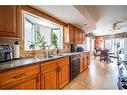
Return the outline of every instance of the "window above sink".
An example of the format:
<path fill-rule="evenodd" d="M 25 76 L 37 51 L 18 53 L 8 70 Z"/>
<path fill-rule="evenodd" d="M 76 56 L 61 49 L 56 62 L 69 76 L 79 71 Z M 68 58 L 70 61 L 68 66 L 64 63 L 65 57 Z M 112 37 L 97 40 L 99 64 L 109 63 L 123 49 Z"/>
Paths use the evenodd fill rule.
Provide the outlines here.
<path fill-rule="evenodd" d="M 51 38 L 52 34 L 54 34 L 55 33 L 58 39 L 58 43 L 57 44 L 59 49 L 62 49 L 63 47 L 63 26 L 60 25 L 45 19 L 41 17 L 39 17 L 33 14 L 29 13 L 25 11 L 23 11 L 23 18 L 24 26 L 23 24 L 24 28 L 23 26 L 24 30 L 23 28 L 24 32 L 24 47 L 25 51 L 31 51 L 32 49 L 30 47 L 31 43 L 33 43 L 37 42 L 38 38 L 38 34 L 41 38 L 43 38 L 44 41 L 46 46 L 50 46 L 50 49 L 53 49 L 54 48 L 52 44 L 51 46 Z M 37 44 L 34 48 L 34 50 L 39 50 L 41 49 Z"/>

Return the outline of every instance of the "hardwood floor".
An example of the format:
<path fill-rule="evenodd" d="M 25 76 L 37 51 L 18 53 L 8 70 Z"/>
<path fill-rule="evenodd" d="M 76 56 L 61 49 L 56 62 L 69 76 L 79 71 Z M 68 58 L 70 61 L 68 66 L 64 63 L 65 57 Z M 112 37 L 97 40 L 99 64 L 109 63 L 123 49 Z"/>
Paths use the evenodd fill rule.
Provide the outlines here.
<path fill-rule="evenodd" d="M 74 90 L 84 89 L 89 90 L 89 89 L 94 90 L 106 90 L 104 89 L 111 90 L 118 90 L 117 83 L 118 72 L 117 67 L 116 60 L 113 60 L 113 63 L 106 64 L 108 63 L 98 61 L 98 58 L 93 59 L 95 58 L 93 58 L 90 65 L 88 69 L 87 69 L 81 73 L 74 79 L 63 88 L 64 90 L 68 90 L 73 89 L 71 90 L 75 89 Z"/>

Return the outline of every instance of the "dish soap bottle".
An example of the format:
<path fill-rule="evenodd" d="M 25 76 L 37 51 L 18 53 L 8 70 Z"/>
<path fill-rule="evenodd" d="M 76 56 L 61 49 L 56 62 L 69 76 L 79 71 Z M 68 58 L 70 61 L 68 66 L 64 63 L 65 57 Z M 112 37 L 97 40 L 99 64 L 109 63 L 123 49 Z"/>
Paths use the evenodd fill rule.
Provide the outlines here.
<path fill-rule="evenodd" d="M 18 59 L 19 57 L 19 42 L 17 41 L 15 41 L 14 50 L 14 59 Z"/>

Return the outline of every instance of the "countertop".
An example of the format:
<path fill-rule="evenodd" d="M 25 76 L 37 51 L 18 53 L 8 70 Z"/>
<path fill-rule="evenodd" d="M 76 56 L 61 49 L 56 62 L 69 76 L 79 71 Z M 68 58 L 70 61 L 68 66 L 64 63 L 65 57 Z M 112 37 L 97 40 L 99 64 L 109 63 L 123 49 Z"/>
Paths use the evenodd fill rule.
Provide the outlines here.
<path fill-rule="evenodd" d="M 40 62 L 44 63 L 42 62 L 47 61 L 55 59 L 64 57 L 73 55 L 80 54 L 85 52 L 89 52 L 87 51 L 82 51 L 84 52 L 80 52 L 66 53 L 60 53 L 60 55 L 55 55 L 52 57 L 51 58 L 40 56 L 34 58 L 32 57 L 27 58 L 23 58 L 15 60 L 12 60 L 5 62 L 0 63 L 0 73 L 3 73 L 1 72 L 6 71 L 21 67 L 28 66 L 26 65 L 39 64 Z"/>

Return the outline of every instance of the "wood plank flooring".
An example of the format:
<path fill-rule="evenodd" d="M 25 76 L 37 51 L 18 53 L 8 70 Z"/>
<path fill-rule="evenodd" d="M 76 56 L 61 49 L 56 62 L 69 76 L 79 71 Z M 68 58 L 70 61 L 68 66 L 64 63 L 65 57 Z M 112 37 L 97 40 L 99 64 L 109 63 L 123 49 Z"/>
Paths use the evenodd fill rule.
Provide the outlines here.
<path fill-rule="evenodd" d="M 62 89 L 67 90 L 78 90 L 82 89 L 91 90 L 89 89 L 94 90 L 118 90 L 117 83 L 118 73 L 116 60 L 113 60 L 113 63 L 110 63 L 108 64 L 104 62 L 101 62 L 97 59 L 99 58 L 92 58 L 91 65 L 90 63 L 89 68 L 82 72 L 75 78 Z"/>

